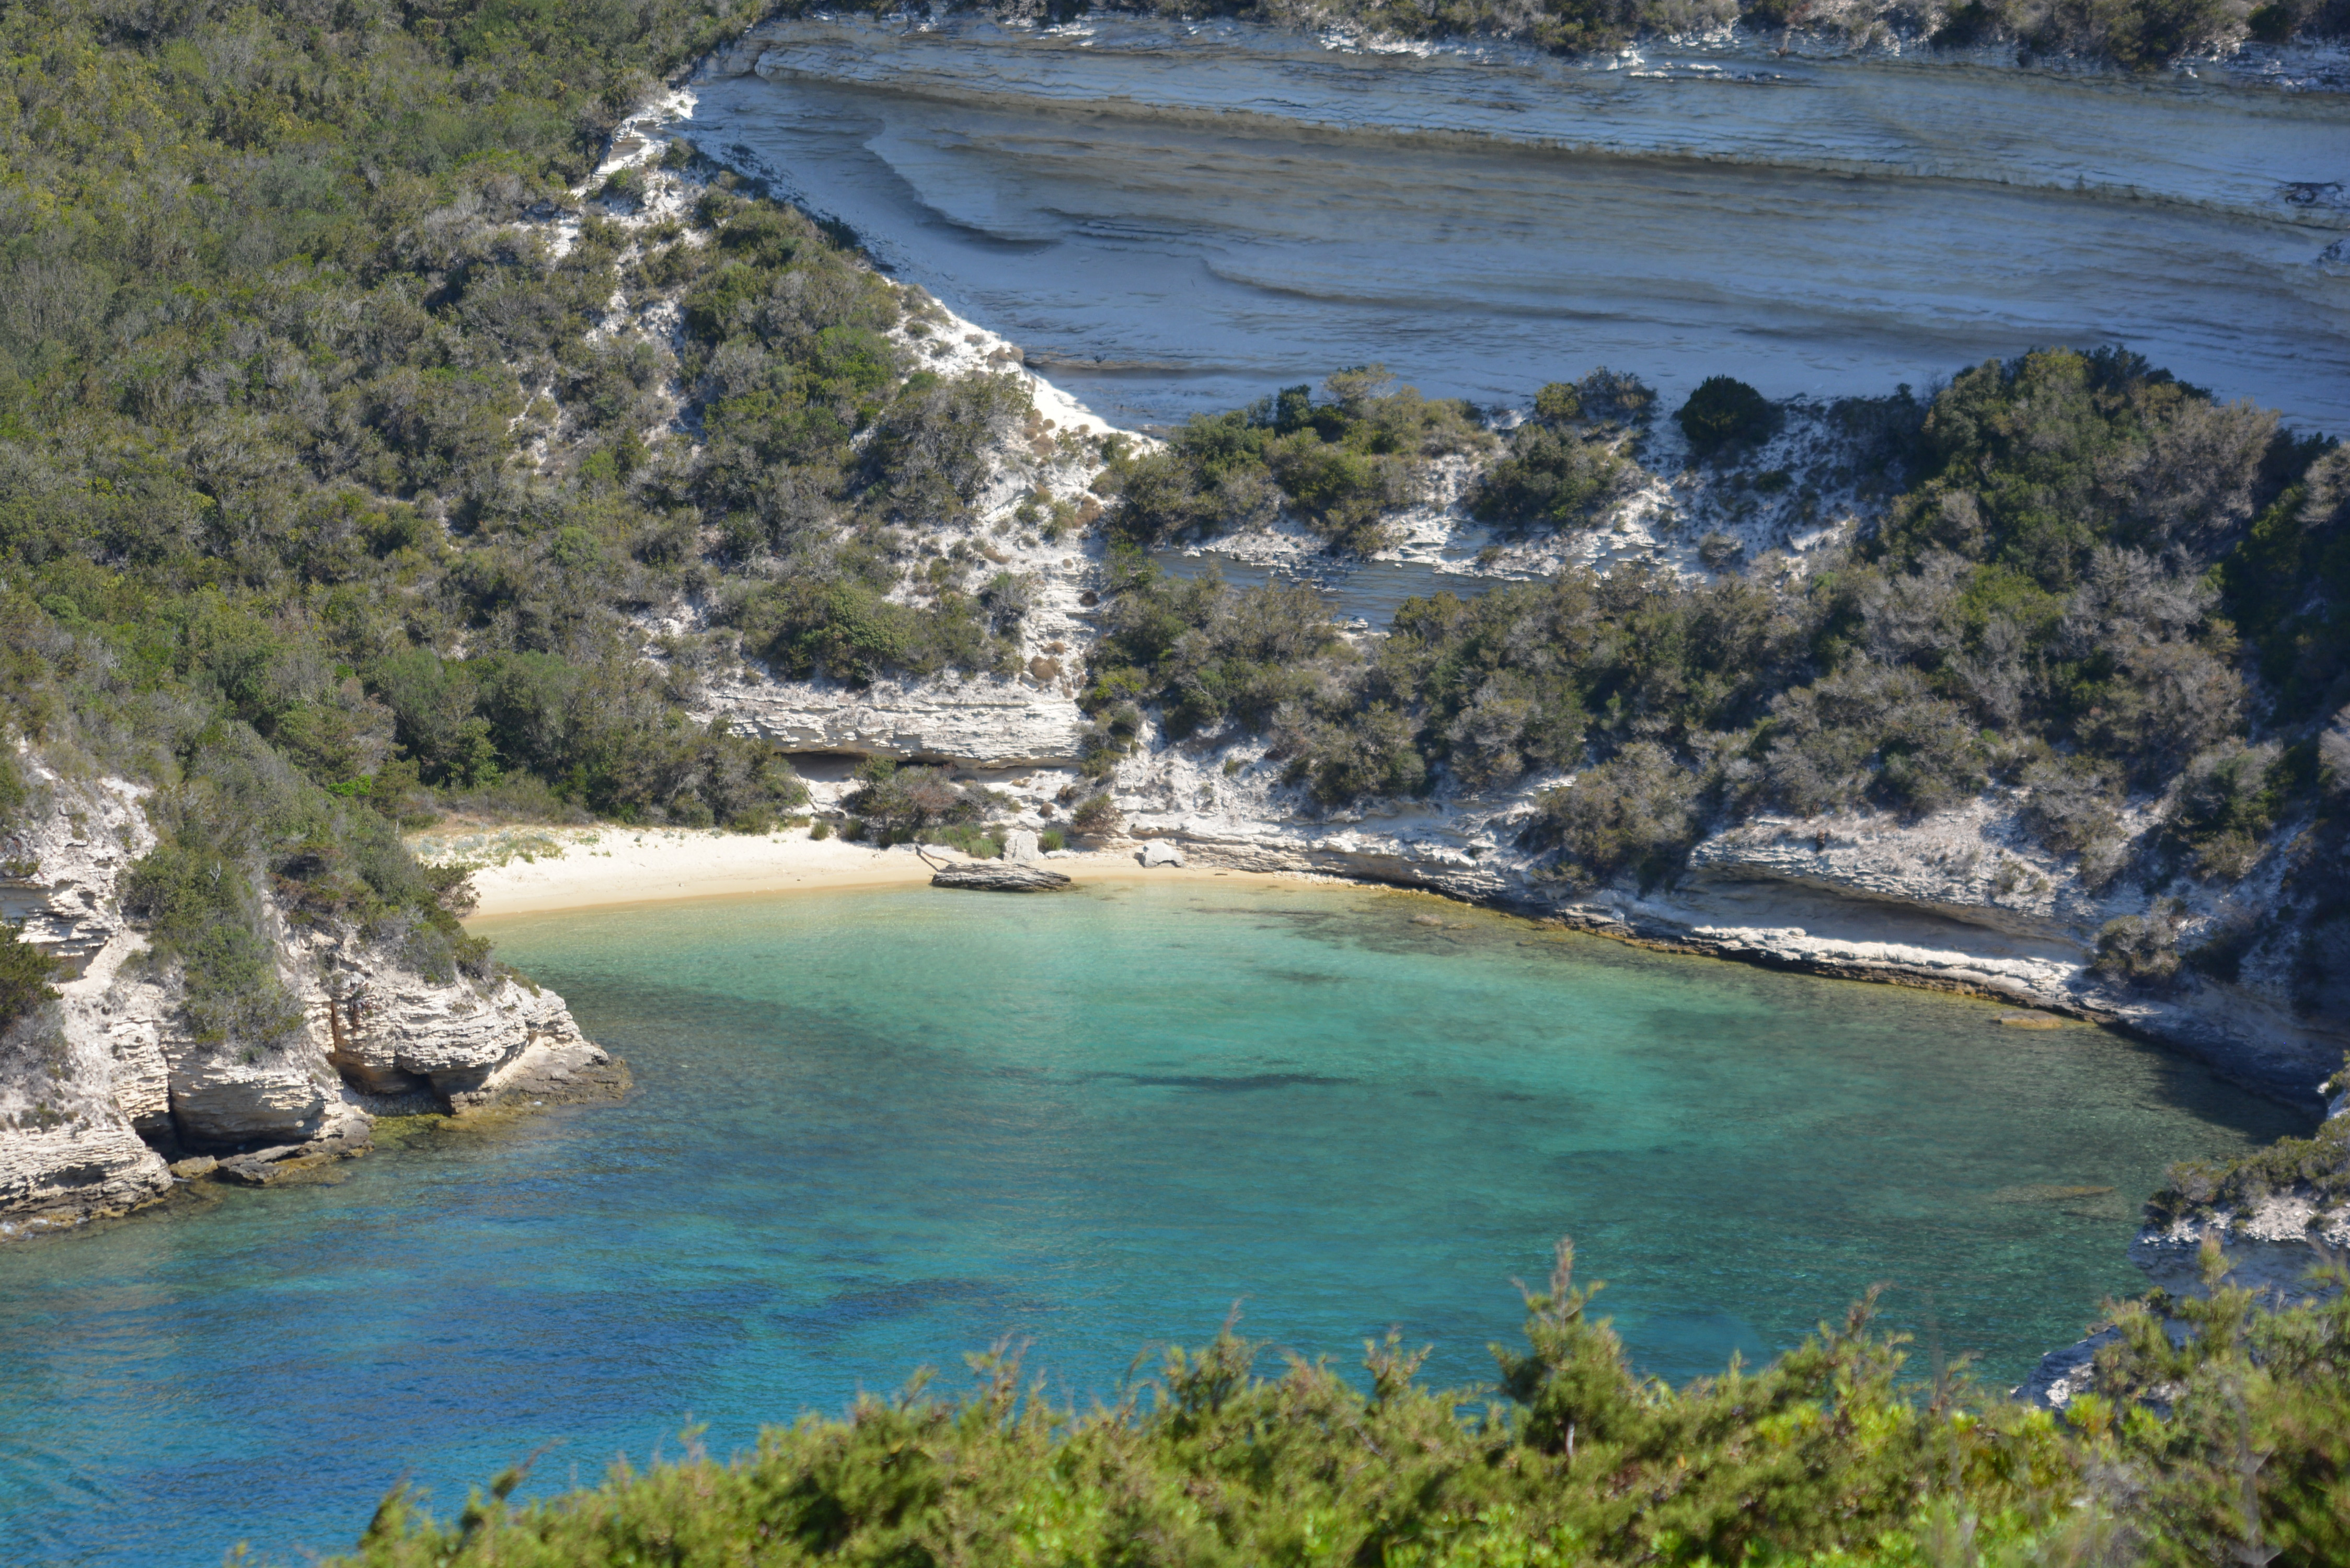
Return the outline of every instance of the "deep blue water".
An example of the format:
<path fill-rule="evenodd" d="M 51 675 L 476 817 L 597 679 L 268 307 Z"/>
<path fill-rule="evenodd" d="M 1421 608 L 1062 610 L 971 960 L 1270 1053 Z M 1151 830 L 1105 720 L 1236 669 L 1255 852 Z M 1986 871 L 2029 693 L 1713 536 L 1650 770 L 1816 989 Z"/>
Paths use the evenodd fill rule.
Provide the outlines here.
<path fill-rule="evenodd" d="M 2122 1255 L 2135 1211 L 2169 1159 L 2239 1149 L 2296 1124 L 2186 1064 L 2095 1029 L 2017 1033 L 1974 1002 L 1656 956 L 1409 896 L 1206 880 L 1022 899 L 914 890 L 659 907 L 496 922 L 504 955 L 567 994 L 588 1032 L 630 1058 L 639 1087 L 629 1103 L 476 1127 L 417 1124 L 325 1186 L 260 1192 L 214 1189 L 178 1209 L 0 1253 L 0 1561 L 213 1564 L 235 1540 L 287 1561 L 348 1545 L 385 1489 L 405 1475 L 452 1512 L 469 1484 L 549 1440 L 535 1486 L 594 1478 L 615 1453 L 675 1452 L 689 1420 L 719 1454 L 747 1446 L 760 1425 L 896 1386 L 925 1363 L 960 1387 L 962 1355 L 1011 1334 L 1065 1397 L 1108 1395 L 1149 1346 L 1207 1338 L 1237 1300 L 1243 1333 L 1347 1360 L 1391 1324 L 1436 1347 L 1428 1376 L 1474 1384 L 1521 1319 L 1512 1276 L 1536 1280 L 1565 1231 L 1642 1365 L 1677 1379 L 1782 1349 L 1879 1280 L 1892 1318 L 2007 1382 L 2137 1280 Z"/>

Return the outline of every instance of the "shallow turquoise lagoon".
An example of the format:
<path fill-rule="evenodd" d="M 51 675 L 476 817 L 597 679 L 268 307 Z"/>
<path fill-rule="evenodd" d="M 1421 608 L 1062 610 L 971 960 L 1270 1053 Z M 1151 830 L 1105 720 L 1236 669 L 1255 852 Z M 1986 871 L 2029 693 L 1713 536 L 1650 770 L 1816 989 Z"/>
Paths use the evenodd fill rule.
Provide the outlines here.
<path fill-rule="evenodd" d="M 615 1453 L 677 1452 L 689 1420 L 714 1453 L 747 1446 L 759 1425 L 897 1386 L 924 1363 L 961 1386 L 963 1354 L 1011 1335 L 1066 1397 L 1109 1396 L 1147 1347 L 1208 1337 L 1237 1301 L 1244 1332 L 1305 1354 L 1348 1357 L 1391 1324 L 1434 1346 L 1430 1376 L 1471 1385 L 1521 1318 L 1512 1277 L 1541 1278 L 1554 1238 L 1570 1232 L 1638 1360 L 1676 1379 L 1780 1350 L 1878 1281 L 1893 1320 L 2008 1381 L 2136 1280 L 2123 1255 L 2134 1212 L 2170 1158 L 2241 1149 L 2298 1124 L 2178 1060 L 2096 1030 L 2008 1031 L 1985 1004 L 1653 955 L 1401 894 L 1254 885 L 1235 877 L 1022 898 L 913 890 L 616 910 L 495 923 L 504 955 L 567 995 L 586 1028 L 632 1061 L 634 1098 L 489 1127 L 423 1127 L 317 1187 L 260 1193 L 213 1189 L 172 1212 L 0 1252 L 0 1559 L 210 1565 L 238 1538 L 286 1561 L 348 1544 L 385 1488 L 406 1475 L 453 1512 L 466 1486 L 550 1439 L 534 1485 L 594 1478 Z"/>

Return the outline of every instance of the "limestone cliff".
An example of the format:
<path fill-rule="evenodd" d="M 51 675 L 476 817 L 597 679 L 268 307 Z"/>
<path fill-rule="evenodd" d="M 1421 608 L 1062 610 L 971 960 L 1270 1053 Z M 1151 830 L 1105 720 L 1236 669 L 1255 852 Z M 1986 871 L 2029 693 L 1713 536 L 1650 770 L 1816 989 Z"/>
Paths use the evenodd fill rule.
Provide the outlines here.
<path fill-rule="evenodd" d="M 610 1097 L 627 1087 L 626 1067 L 581 1035 L 559 996 L 513 978 L 428 977 L 403 964 L 399 945 L 346 926 L 296 926 L 271 909 L 280 980 L 304 1008 L 302 1028 L 273 1048 L 197 1039 L 180 1014 L 180 977 L 120 910 L 124 874 L 156 841 L 142 812 L 143 787 L 118 778 L 67 778 L 29 753 L 17 763 L 35 786 L 35 801 L 0 844 L 0 907 L 29 942 L 62 961 L 55 1001 L 0 1034 L 0 1239 L 140 1208 L 166 1195 L 179 1168 L 265 1185 L 328 1158 L 365 1152 L 379 1113 L 459 1113 L 497 1104 Z"/>

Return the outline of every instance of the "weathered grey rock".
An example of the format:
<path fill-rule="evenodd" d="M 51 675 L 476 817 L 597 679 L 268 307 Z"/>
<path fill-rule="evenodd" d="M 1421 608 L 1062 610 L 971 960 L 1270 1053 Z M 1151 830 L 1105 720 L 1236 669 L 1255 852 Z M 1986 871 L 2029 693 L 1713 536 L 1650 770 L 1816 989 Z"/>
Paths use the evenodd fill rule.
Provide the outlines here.
<path fill-rule="evenodd" d="M 1041 860 L 1038 836 L 1032 830 L 1023 828 L 1014 830 L 1006 836 L 1002 858 L 1011 864 L 1033 864 Z"/>
<path fill-rule="evenodd" d="M 1146 867 L 1180 867 L 1185 864 L 1182 851 L 1174 844 L 1165 840 L 1154 839 L 1145 844 L 1138 854 L 1139 862 Z"/>
<path fill-rule="evenodd" d="M 2230 1271 L 2228 1283 L 2304 1300 L 2318 1293 L 2305 1276 L 2321 1261 L 2314 1242 L 2338 1253 L 2350 1249 L 2350 1205 L 2321 1206 L 2307 1190 L 2274 1192 L 2244 1210 L 2218 1208 L 2146 1226 L 2130 1245 L 2129 1256 L 2152 1283 L 2176 1295 L 2201 1295 L 2201 1250 L 2206 1238 L 2218 1240 Z"/>
<path fill-rule="evenodd" d="M 281 1062 L 245 1063 L 232 1057 L 225 1060 L 191 1047 L 172 1063 L 172 1093 L 174 1117 L 182 1140 L 198 1147 L 233 1147 L 262 1141 L 306 1141 L 326 1129 L 332 1093 L 305 1064 Z"/>
<path fill-rule="evenodd" d="M 2094 1358 L 2098 1349 L 2119 1339 L 2119 1331 L 2109 1326 L 2075 1344 L 2047 1352 L 2023 1383 L 2011 1391 L 2011 1397 L 2034 1407 L 2062 1410 L 2078 1395 L 2091 1391 L 2094 1386 Z"/>
<path fill-rule="evenodd" d="M 452 1110 L 462 1111 L 496 1107 L 541 1106 L 616 1100 L 624 1097 L 633 1084 L 628 1064 L 575 1033 L 566 1039 L 550 1035 L 536 1038 L 514 1059 L 495 1070 L 476 1089 L 452 1096 Z"/>
<path fill-rule="evenodd" d="M 279 1184 L 315 1174 L 328 1167 L 338 1156 L 311 1143 L 270 1147 L 221 1160 L 215 1172 L 218 1177 L 240 1184 L 264 1187 Z"/>
<path fill-rule="evenodd" d="M 482 987 L 462 981 L 440 986 L 387 961 L 380 953 L 346 944 L 331 955 L 337 966 L 325 987 L 313 988 L 314 1036 L 327 1061 L 352 1085 L 378 1097 L 425 1095 L 453 1110 L 493 1102 L 501 1096 L 495 1081 L 537 1051 L 542 1058 L 539 1070 L 573 1074 L 609 1068 L 612 1059 L 583 1039 L 558 993 L 504 979 Z"/>
<path fill-rule="evenodd" d="M 847 753 L 912 760 L 951 760 L 992 768 L 1024 764 L 1075 765 L 1086 721 L 1074 698 L 1056 689 L 1041 689 L 1017 680 L 989 678 L 907 682 L 883 680 L 860 688 L 806 681 L 767 681 L 723 675 L 708 682 L 702 718 L 723 714 L 734 725 L 790 750 Z"/>
<path fill-rule="evenodd" d="M 1069 876 L 1040 866 L 1008 864 L 1002 861 L 977 861 L 946 867 L 934 874 L 931 885 L 941 888 L 1014 892 L 1056 890 L 1072 885 Z"/>
<path fill-rule="evenodd" d="M 128 1211 L 159 1199 L 169 1190 L 172 1181 L 161 1159 L 124 1124 L 90 1124 L 0 1130 L 0 1238 L 26 1233 L 28 1223 L 37 1221 L 41 1228 Z"/>

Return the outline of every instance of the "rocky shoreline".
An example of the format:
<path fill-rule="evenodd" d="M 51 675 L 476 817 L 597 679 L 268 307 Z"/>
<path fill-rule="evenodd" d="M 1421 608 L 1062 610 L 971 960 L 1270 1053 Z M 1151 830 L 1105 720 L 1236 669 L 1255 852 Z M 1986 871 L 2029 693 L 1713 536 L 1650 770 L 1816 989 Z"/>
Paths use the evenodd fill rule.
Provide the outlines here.
<path fill-rule="evenodd" d="M 180 1014 L 178 975 L 120 913 L 120 879 L 155 841 L 140 808 L 145 788 L 118 778 L 68 779 L 29 751 L 17 763 L 47 797 L 45 810 L 10 834 L 0 898 L 27 940 L 65 962 L 56 1002 L 15 1023 L 0 1042 L 0 1241 L 25 1238 L 147 1208 L 192 1179 L 273 1185 L 369 1151 L 377 1116 L 466 1113 L 619 1098 L 630 1086 L 626 1064 L 584 1037 L 559 995 L 513 977 L 435 979 L 404 964 L 397 940 L 372 940 L 350 925 L 296 926 L 271 905 L 278 978 L 303 1009 L 304 1025 L 295 1040 L 269 1052 L 196 1040 Z"/>
<path fill-rule="evenodd" d="M 1087 441 L 1038 436 L 999 455 L 997 476 L 965 521 L 940 528 L 940 540 L 1035 582 L 1016 675 L 899 681 L 779 680 L 746 662 L 679 667 L 674 649 L 713 631 L 695 605 L 646 616 L 644 658 L 675 674 L 697 722 L 720 720 L 804 758 L 816 813 L 837 820 L 859 756 L 931 763 L 1002 792 L 1012 831 L 1063 830 L 1072 787 L 1107 791 L 1134 852 L 1173 850 L 1192 866 L 1336 877 L 1419 888 L 1646 946 L 1826 976 L 1967 992 L 2119 1027 L 2197 1058 L 2225 1076 L 2315 1114 L 2318 1085 L 2350 1052 L 2350 1027 L 2338 1015 L 2298 1013 L 2282 961 L 2253 953 L 2231 981 L 2187 973 L 2164 992 L 2116 982 L 2097 966 L 2100 929 L 2151 908 L 2157 890 L 2123 878 L 2096 888 L 2022 831 L 2022 792 L 1998 792 L 1917 822 L 1883 815 L 1753 819 L 1707 836 L 1671 885 L 1578 888 L 1556 880 L 1523 840 L 1542 796 L 1567 775 L 1528 776 L 1511 787 L 1340 812 L 1316 809 L 1257 737 L 1218 730 L 1175 741 L 1148 721 L 1107 777 L 1081 774 L 1087 720 L 1076 700 L 1107 583 L 1099 535 L 1037 539 L 1013 525 L 1017 508 L 1043 500 L 1082 508 L 1099 464 L 1079 456 Z M 248 1060 L 199 1044 L 176 1023 L 172 984 L 119 913 L 118 878 L 153 843 L 130 783 L 61 778 L 26 757 L 52 791 L 53 810 L 19 836 L 5 896 L 30 939 L 77 966 L 46 1036 L 10 1054 L 43 1065 L 0 1082 L 0 1239 L 151 1205 L 182 1179 L 279 1182 L 367 1150 L 375 1116 L 606 1100 L 628 1092 L 627 1066 L 583 1037 L 560 997 L 511 979 L 434 981 L 353 929 L 279 926 L 279 975 L 307 1010 L 303 1044 L 272 1059 Z M 1634 564 L 1690 578 L 1709 575 L 1700 538 L 1735 543 L 1734 558 L 1799 576 L 1872 524 L 1871 502 L 1856 493 L 1825 496 L 1814 519 L 1758 505 L 1728 470 L 1694 478 L 1669 430 L 1638 459 L 1650 473 L 1596 535 L 1610 543 L 1598 569 Z M 586 191 L 632 170 L 638 193 L 603 214 L 623 232 L 672 219 L 690 207 L 699 176 L 662 159 L 668 135 L 691 129 L 691 92 L 675 93 L 624 126 Z M 1399 544 L 1371 560 L 1438 559 L 1461 587 L 1541 573 L 1465 515 L 1455 486 L 1395 525 Z M 2276 892 L 2273 863 L 2229 886 L 2193 881 L 2167 904 L 2173 940 L 2187 945 L 2253 919 Z M 2214 1213 L 2184 1221 L 2274 1249 L 2287 1270 L 2343 1220 L 2286 1195 L 2256 1222 Z M 907 348 L 940 371 L 1021 362 L 1018 346 L 932 307 L 948 327 Z M 678 301 L 651 292 L 612 312 L 608 336 L 664 346 L 675 336 Z M 1253 544 L 1291 574 L 1327 576 L 1347 616 L 1349 563 L 1306 558 L 1280 530 Z M 1091 439 L 1102 422 L 1033 376 L 1040 431 Z M 1759 472 L 1825 439 L 1816 422 L 1796 418 L 1745 465 Z M 2150 1226 L 2137 1247 L 2153 1263 L 2201 1243 Z M 2122 826 L 2135 843 L 2159 830 L 2159 801 L 2136 801 Z"/>

